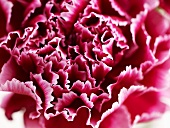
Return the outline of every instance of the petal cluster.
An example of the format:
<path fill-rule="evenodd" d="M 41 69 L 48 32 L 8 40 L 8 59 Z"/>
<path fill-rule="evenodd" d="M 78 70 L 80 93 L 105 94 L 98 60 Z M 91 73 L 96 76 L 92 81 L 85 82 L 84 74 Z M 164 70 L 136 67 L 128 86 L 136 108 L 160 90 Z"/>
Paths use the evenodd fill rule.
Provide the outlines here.
<path fill-rule="evenodd" d="M 144 122 L 160 117 L 169 107 L 161 99 L 169 97 L 168 91 L 170 86 L 170 3 L 166 0 L 143 0 L 139 1 L 131 0 L 24 0 L 5 0 L 0 3 L 0 91 L 12 92 L 3 101 L 1 106 L 4 110 L 7 118 L 12 120 L 12 114 L 17 111 L 24 109 L 24 123 L 26 128 L 110 128 L 131 128 L 135 123 Z"/>

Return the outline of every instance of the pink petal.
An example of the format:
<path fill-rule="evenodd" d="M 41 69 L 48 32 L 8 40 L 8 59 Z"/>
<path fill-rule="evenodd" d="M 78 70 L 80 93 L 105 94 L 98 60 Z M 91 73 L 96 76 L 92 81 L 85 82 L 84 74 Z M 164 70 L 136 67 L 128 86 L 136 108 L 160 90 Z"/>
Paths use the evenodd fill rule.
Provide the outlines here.
<path fill-rule="evenodd" d="M 162 61 L 168 56 L 170 47 L 170 35 L 167 35 L 163 36 L 156 38 L 155 42 L 155 46 L 153 52 L 156 58 L 160 61 Z"/>
<path fill-rule="evenodd" d="M 20 56 L 20 59 L 18 61 L 19 64 L 25 72 L 30 73 L 30 72 L 35 73 L 41 73 L 43 72 L 43 68 L 44 64 L 43 59 L 36 54 L 32 53 L 28 53 L 28 55 L 26 52 L 22 52 Z"/>
<path fill-rule="evenodd" d="M 71 31 L 74 24 L 77 20 L 79 15 L 79 13 L 83 12 L 84 8 L 87 6 L 88 2 L 88 1 L 81 0 L 79 1 L 75 0 L 71 1 L 73 2 L 73 5 L 67 4 L 67 3 L 65 4 L 68 11 L 69 12 L 62 12 L 60 16 L 66 21 L 61 21 L 63 22 L 62 25 L 66 32 L 66 36 Z"/>
<path fill-rule="evenodd" d="M 10 80 L 12 81 L 8 81 L 4 84 L 0 86 L 0 90 L 2 91 L 6 91 L 14 93 L 16 93 L 6 98 L 2 104 L 2 106 L 6 111 L 6 116 L 10 119 L 12 119 L 11 115 L 12 113 L 21 109 L 24 107 L 26 108 L 26 111 L 29 111 L 31 118 L 34 118 L 39 116 L 40 114 L 39 110 L 42 109 L 40 105 L 42 102 L 38 95 L 36 94 L 35 89 L 35 88 L 31 82 L 28 82 L 24 83 L 19 81 L 15 79 Z M 21 100 L 18 100 L 19 99 Z"/>
<path fill-rule="evenodd" d="M 34 74 L 31 75 L 33 81 L 36 85 L 37 89 L 37 92 L 42 100 L 43 103 L 42 106 L 44 110 L 44 115 L 46 118 L 50 118 L 48 114 L 46 112 L 48 108 L 53 107 L 53 104 L 52 106 L 51 101 L 53 101 L 54 97 L 52 95 L 53 90 L 50 83 L 49 83 L 45 80 L 43 80 L 41 75 L 39 74 L 32 75 Z"/>
<path fill-rule="evenodd" d="M 61 86 L 63 88 L 67 88 L 68 82 L 69 84 L 68 76 L 68 72 L 63 71 L 65 70 L 60 69 L 57 73 L 59 75 L 59 79 L 57 81 L 58 83 L 57 84 Z"/>
<path fill-rule="evenodd" d="M 143 76 L 142 72 L 137 70 L 137 68 L 132 69 L 131 66 L 127 67 L 126 66 L 126 70 L 122 71 L 118 77 L 115 78 L 117 79 L 115 83 L 111 84 L 107 87 L 108 93 L 109 91 L 110 98 L 107 102 L 106 101 L 102 107 L 102 111 L 105 111 L 111 107 L 114 102 L 118 101 L 118 96 L 122 88 L 122 87 L 129 88 L 133 85 L 138 85 L 138 81 L 142 79 L 143 78 L 142 74 Z"/>
<path fill-rule="evenodd" d="M 78 96 L 73 92 L 69 92 L 67 93 L 63 93 L 62 98 L 63 99 L 59 98 L 58 97 L 58 102 L 55 104 L 54 109 L 58 111 L 62 111 L 65 107 L 69 106 Z"/>
<path fill-rule="evenodd" d="M 130 115 L 128 111 L 125 106 L 122 106 L 120 107 L 115 110 L 108 110 L 108 112 L 104 113 L 103 119 L 101 121 L 99 125 L 99 128 L 114 128 L 112 127 L 117 128 L 131 128 L 131 124 Z"/>
<path fill-rule="evenodd" d="M 12 80 L 14 78 L 19 79 L 17 80 L 24 81 L 29 80 L 29 74 L 28 74 L 23 70 L 21 66 L 18 65 L 14 58 L 15 57 L 10 57 L 10 58 L 6 64 L 4 64 L 4 66 L 2 68 L 0 75 L 0 83 L 3 84 L 8 80 Z"/>
<path fill-rule="evenodd" d="M 87 121 L 90 116 L 89 109 L 85 107 L 82 107 L 78 109 L 76 113 L 76 115 L 73 120 L 74 121 L 67 121 L 67 119 L 65 119 L 65 117 L 61 114 L 57 116 L 53 117 L 48 120 L 45 121 L 45 127 L 48 128 L 73 128 L 73 127 L 76 128 L 92 128 L 92 126 L 87 124 Z M 84 116 L 83 117 L 83 118 L 80 117 Z"/>
<path fill-rule="evenodd" d="M 36 8 L 40 6 L 41 6 L 41 4 L 39 0 L 33 0 L 26 2 L 28 1 L 23 2 L 19 1 L 14 0 L 16 1 L 12 1 L 13 7 L 12 6 L 12 11 L 10 19 L 10 24 L 9 24 L 10 26 L 8 27 L 8 31 L 16 30 L 24 26 L 25 21 L 28 20 L 29 16 L 30 18 L 31 13 L 33 13 Z"/>
<path fill-rule="evenodd" d="M 1 70 L 5 63 L 9 60 L 10 56 L 10 51 L 5 47 L 0 47 L 0 59 L 1 57 L 0 62 L 0 73 L 1 71 Z"/>
<path fill-rule="evenodd" d="M 162 14 L 157 10 L 156 9 L 149 12 L 148 13 L 148 14 L 145 21 L 145 25 L 146 29 L 150 36 L 155 37 L 156 37 L 160 35 L 164 35 L 168 30 L 170 26 L 169 20 L 164 17 L 163 14 Z"/>
<path fill-rule="evenodd" d="M 140 116 L 145 113 L 151 114 L 156 113 L 164 113 L 165 111 L 166 105 L 163 103 L 162 103 L 160 95 L 162 93 L 153 88 L 148 88 L 148 89 L 142 86 L 131 86 L 128 90 L 124 88 L 121 91 L 119 95 L 119 102 L 127 107 L 127 109 L 131 115 L 132 123 L 137 115 Z M 151 116 L 150 119 L 154 117 L 152 116 Z"/>
<path fill-rule="evenodd" d="M 151 68 L 147 70 L 149 71 L 144 72 L 144 77 L 142 81 L 141 79 L 141 83 L 146 86 L 148 87 L 152 87 L 161 88 L 159 89 L 163 88 L 167 88 L 170 84 L 170 80 L 168 79 L 169 75 L 170 63 L 170 56 L 169 54 L 166 58 L 165 56 L 165 60 L 159 63 L 155 64 L 151 67 L 149 67 Z"/>
<path fill-rule="evenodd" d="M 52 71 L 52 62 L 50 62 L 46 64 L 44 68 L 44 73 L 42 74 L 45 80 L 46 79 L 49 83 L 53 84 L 57 84 L 57 79 L 59 79 L 59 75 L 56 73 Z"/>
<path fill-rule="evenodd" d="M 48 60 L 52 61 L 52 70 L 58 72 L 60 70 L 64 69 L 66 67 L 67 63 L 66 64 L 65 60 L 60 60 L 62 61 L 58 60 L 57 59 L 56 55 L 53 56 L 49 58 L 51 59 Z"/>
<path fill-rule="evenodd" d="M 135 17 L 139 12 L 144 10 L 144 7 L 147 3 L 147 7 L 148 5 L 150 9 L 152 9 L 158 6 L 159 2 L 158 0 L 143 0 L 139 1 L 131 0 L 130 1 L 126 0 L 122 0 L 118 1 L 119 0 L 113 1 L 115 0 L 109 0 L 115 4 L 112 4 L 112 6 L 118 8 L 119 6 L 119 11 L 120 9 L 123 13 L 132 17 Z"/>
<path fill-rule="evenodd" d="M 1 1 L 0 4 L 0 29 L 1 27 L 0 36 L 0 40 L 1 38 L 2 37 L 7 35 L 7 30 L 9 22 L 9 20 L 11 16 L 10 12 L 11 14 L 12 4 L 10 2 L 5 0 L 6 1 Z"/>
<path fill-rule="evenodd" d="M 42 128 L 40 124 L 39 118 L 34 119 L 30 119 L 29 116 L 29 112 L 25 112 L 24 115 L 24 122 L 25 128 Z"/>
<path fill-rule="evenodd" d="M 48 46 L 45 46 L 38 51 L 37 54 L 40 54 L 38 55 L 45 57 L 43 56 L 48 55 L 51 54 L 54 50 L 55 52 L 55 48 L 54 48 L 50 45 L 46 45 Z"/>
<path fill-rule="evenodd" d="M 112 95 L 114 92 L 115 94 L 114 89 L 117 91 L 119 90 L 119 92 L 122 87 L 129 88 L 132 86 L 130 85 L 134 85 L 138 83 L 138 81 L 142 79 L 143 77 L 143 76 L 142 72 L 137 70 L 137 68 L 132 69 L 130 65 L 129 67 L 126 67 L 126 70 L 122 71 L 118 77 L 117 78 L 117 82 L 112 85 L 111 84 L 108 88 L 108 90 L 112 91 Z"/>
<path fill-rule="evenodd" d="M 104 103 L 108 101 L 109 101 L 109 95 L 107 93 L 103 93 L 99 95 L 93 94 L 91 95 L 90 99 L 91 103 L 92 101 L 94 105 L 92 109 L 91 110 L 91 119 L 90 120 L 91 124 L 96 125 L 99 120 L 100 120 L 103 113 L 102 109 L 103 105 L 106 105 Z"/>
<path fill-rule="evenodd" d="M 101 14 L 106 15 L 114 16 L 119 17 L 121 17 L 118 11 L 114 9 L 111 5 L 111 1 L 107 0 L 103 1 L 102 0 L 98 0 L 97 3 L 98 6 L 100 10 Z"/>
<path fill-rule="evenodd" d="M 96 64 L 92 65 L 92 77 L 94 77 L 95 78 L 97 83 L 96 82 L 97 86 L 102 80 L 103 82 L 103 80 L 108 72 L 112 69 L 103 63 L 101 62 L 98 63 L 100 64 Z M 99 75 L 100 74 L 102 75 Z"/>
<path fill-rule="evenodd" d="M 75 65 L 70 66 L 67 71 L 68 71 L 68 75 L 70 82 L 71 83 L 75 82 L 77 80 L 85 81 L 87 76 L 86 77 L 86 72 L 85 71 L 81 71 L 78 69 L 78 65 L 77 64 L 73 64 Z"/>
<path fill-rule="evenodd" d="M 74 82 L 71 88 L 72 91 L 78 93 L 76 94 L 80 94 L 84 93 L 88 95 L 89 97 L 92 93 L 96 94 L 99 94 L 101 90 L 97 87 L 92 87 L 92 84 L 88 81 L 85 82 L 85 83 L 78 80 L 75 82 Z"/>

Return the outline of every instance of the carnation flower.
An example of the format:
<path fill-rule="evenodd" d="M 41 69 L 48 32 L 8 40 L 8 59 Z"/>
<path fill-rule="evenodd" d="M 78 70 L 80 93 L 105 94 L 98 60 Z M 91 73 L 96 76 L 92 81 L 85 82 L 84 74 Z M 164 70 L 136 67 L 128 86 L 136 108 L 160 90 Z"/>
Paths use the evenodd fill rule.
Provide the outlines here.
<path fill-rule="evenodd" d="M 26 128 L 131 128 L 135 123 L 144 122 L 160 117 L 169 107 L 161 99 L 168 95 L 165 94 L 170 85 L 170 72 L 170 5 L 168 0 L 143 0 L 139 1 L 131 0 L 24 0 L 4 0 L 0 2 L 0 64 L 0 91 L 12 92 L 2 102 L 1 107 L 5 110 L 5 114 L 8 119 L 12 119 L 12 114 L 17 111 L 24 110 L 24 123 Z"/>

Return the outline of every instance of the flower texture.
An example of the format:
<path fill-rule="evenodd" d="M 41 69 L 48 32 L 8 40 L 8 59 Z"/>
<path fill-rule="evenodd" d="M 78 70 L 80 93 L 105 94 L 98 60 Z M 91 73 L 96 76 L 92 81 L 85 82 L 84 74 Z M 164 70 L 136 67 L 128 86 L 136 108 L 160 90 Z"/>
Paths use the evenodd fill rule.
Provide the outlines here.
<path fill-rule="evenodd" d="M 1 107 L 5 110 L 5 114 L 8 119 L 12 119 L 12 114 L 17 111 L 24 109 L 24 123 L 26 128 L 131 128 L 135 123 L 144 122 L 157 118 L 169 108 L 162 100 L 166 95 L 165 93 L 170 85 L 170 70 L 170 2 L 167 0 L 142 0 L 138 1 L 134 0 L 4 0 L 0 0 L 0 91 L 12 92 L 2 101 Z"/>

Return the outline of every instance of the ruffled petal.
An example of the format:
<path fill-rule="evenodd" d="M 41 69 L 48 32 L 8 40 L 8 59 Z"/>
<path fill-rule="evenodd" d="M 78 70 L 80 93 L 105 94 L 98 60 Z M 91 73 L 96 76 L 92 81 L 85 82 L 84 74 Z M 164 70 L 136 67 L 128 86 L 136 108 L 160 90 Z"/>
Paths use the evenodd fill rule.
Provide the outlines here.
<path fill-rule="evenodd" d="M 2 68 L 0 75 L 0 83 L 3 84 L 8 80 L 13 80 L 11 79 L 15 78 L 19 80 L 24 82 L 25 81 L 29 80 L 29 75 L 23 70 L 21 66 L 18 65 L 14 58 L 15 57 L 10 57 L 10 58 L 7 63 L 6 62 Z"/>
<path fill-rule="evenodd" d="M 147 70 L 149 71 L 144 72 L 144 77 L 142 81 L 141 79 L 141 83 L 146 86 L 149 87 L 155 87 L 161 89 L 169 87 L 170 83 L 170 80 L 168 79 L 169 75 L 170 63 L 170 53 L 165 59 L 165 60 L 161 62 L 154 65 Z"/>
<path fill-rule="evenodd" d="M 4 84 L 0 86 L 0 90 L 2 91 L 6 91 L 14 93 L 12 94 L 14 95 L 9 95 L 4 101 L 2 104 L 2 106 L 5 110 L 6 112 L 6 116 L 10 119 L 12 119 L 11 115 L 13 112 L 21 110 L 23 107 L 27 110 L 25 111 L 29 111 L 30 115 L 28 115 L 32 118 L 35 118 L 39 116 L 40 114 L 40 112 L 39 111 L 43 108 L 40 105 L 42 102 L 39 96 L 36 94 L 35 89 L 37 89 L 33 86 L 32 82 L 28 82 L 24 83 L 19 81 L 15 79 L 10 80 L 12 81 L 8 81 Z M 18 100 L 19 99 L 21 100 Z"/>
<path fill-rule="evenodd" d="M 76 113 L 76 115 L 72 121 L 68 121 L 64 116 L 65 115 L 61 114 L 57 116 L 53 117 L 48 120 L 45 121 L 45 127 L 48 128 L 57 128 L 55 127 L 62 128 L 73 128 L 71 127 L 78 128 L 92 128 L 92 126 L 87 124 L 88 122 L 88 120 L 90 116 L 89 109 L 85 107 L 82 107 L 78 109 Z M 83 118 L 81 118 L 82 116 L 83 114 Z M 54 122 L 58 122 L 57 124 Z"/>
<path fill-rule="evenodd" d="M 7 32 L 7 30 L 9 22 L 9 20 L 11 16 L 12 6 L 11 2 L 4 0 L 6 1 L 1 1 L 0 4 L 0 29 L 1 27 L 0 36 L 0 41 L 2 37 L 7 35 L 8 30 Z"/>
<path fill-rule="evenodd" d="M 161 36 L 157 38 L 156 38 L 154 47 L 153 52 L 156 59 L 158 59 L 158 61 L 163 61 L 168 55 L 169 57 L 170 42 L 169 43 L 170 39 L 170 35 L 164 35 L 166 36 Z"/>
<path fill-rule="evenodd" d="M 114 110 L 115 109 L 111 109 L 104 113 L 103 116 L 103 117 L 99 125 L 99 128 L 114 128 L 112 127 L 117 128 L 131 128 L 131 122 L 130 115 L 128 111 L 125 106 L 122 106 L 118 108 Z"/>
<path fill-rule="evenodd" d="M 148 8 L 152 9 L 158 6 L 159 4 L 159 0 L 142 0 L 139 2 L 138 0 L 138 2 L 133 0 L 127 1 L 129 0 L 120 0 L 122 1 L 114 0 L 109 0 L 113 3 L 115 4 L 112 4 L 113 8 L 116 4 L 117 9 L 119 7 L 122 12 L 127 15 L 133 17 L 135 17 L 139 12 L 144 10 L 144 8 L 146 5 L 149 6 Z"/>
<path fill-rule="evenodd" d="M 133 122 L 137 116 L 140 116 L 145 113 L 151 115 L 155 113 L 161 113 L 165 112 L 166 108 L 166 105 L 161 101 L 160 96 L 162 92 L 160 92 L 156 89 L 152 88 L 148 88 L 141 86 L 131 86 L 128 90 L 124 88 L 121 91 L 119 95 L 119 100 L 120 104 L 125 105 L 131 116 L 132 124 Z M 154 116 L 149 116 L 151 117 L 147 120 L 155 118 L 158 116 L 152 117 Z M 140 119 L 137 120 L 140 121 Z M 136 109 L 137 108 L 139 109 Z"/>
<path fill-rule="evenodd" d="M 37 88 L 37 92 L 41 99 L 43 103 L 42 104 L 43 110 L 44 108 L 44 115 L 47 119 L 50 118 L 50 114 L 49 114 L 46 112 L 48 108 L 49 109 L 51 107 L 53 107 L 53 104 L 52 106 L 51 101 L 53 101 L 54 97 L 52 95 L 53 90 L 50 83 L 49 83 L 45 80 L 43 80 L 41 75 L 39 74 L 37 74 L 33 75 L 32 73 L 32 79 L 35 84 Z"/>
<path fill-rule="evenodd" d="M 72 0 L 72 4 L 74 5 L 72 5 L 65 3 L 66 9 L 67 7 L 68 12 L 62 12 L 61 14 L 61 18 L 65 19 L 64 20 L 64 22 L 62 19 L 60 20 L 62 24 L 62 28 L 63 27 L 66 34 L 66 35 L 69 34 L 72 29 L 72 28 L 74 24 L 78 18 L 79 13 L 82 13 L 84 9 L 87 5 L 88 4 L 88 0 L 87 1 L 81 0 L 82 1 Z"/>
<path fill-rule="evenodd" d="M 0 59 L 1 57 L 0 62 L 0 73 L 1 71 L 1 70 L 5 63 L 9 60 L 10 56 L 10 51 L 5 47 L 0 47 Z"/>

